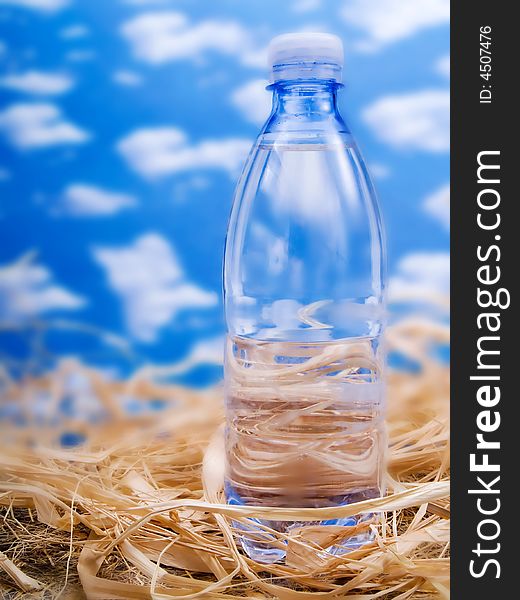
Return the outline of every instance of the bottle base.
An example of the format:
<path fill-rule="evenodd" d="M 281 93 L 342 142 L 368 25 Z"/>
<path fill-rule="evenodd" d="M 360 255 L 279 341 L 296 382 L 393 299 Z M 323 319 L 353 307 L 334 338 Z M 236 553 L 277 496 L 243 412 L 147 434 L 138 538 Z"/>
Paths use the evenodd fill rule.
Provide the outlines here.
<path fill-rule="evenodd" d="M 274 544 L 275 542 L 275 537 L 266 533 L 261 527 L 255 528 L 252 524 L 250 532 L 255 534 L 255 541 L 246 533 L 239 535 L 239 540 L 243 550 L 250 559 L 262 564 L 266 564 L 283 563 L 287 555 L 287 551 Z M 322 553 L 324 555 L 337 556 L 342 556 L 373 542 L 375 535 L 370 531 L 369 533 L 360 534 L 350 537 L 340 544 L 325 548 Z M 338 520 L 333 524 L 342 525 L 353 526 L 357 524 L 357 520 L 351 520 L 347 523 L 342 523 Z M 235 527 L 244 532 L 244 525 L 235 523 Z M 300 527 L 305 525 L 305 523 L 294 523 L 292 527 Z M 260 537 L 272 538 L 263 542 L 259 541 Z M 286 546 L 287 542 L 280 542 L 279 544 Z M 324 523 L 318 523 L 319 526 Z"/>
<path fill-rule="evenodd" d="M 251 518 L 244 522 L 234 522 L 235 532 L 243 550 L 247 556 L 258 563 L 267 564 L 279 563 L 285 560 L 287 553 L 287 542 L 279 539 L 277 535 L 270 531 L 282 532 L 290 535 L 291 530 L 303 528 L 307 525 L 318 526 L 335 526 L 354 527 L 368 521 L 374 521 L 374 514 L 366 515 L 341 519 L 334 519 L 318 522 L 285 522 L 261 520 Z M 375 537 L 374 532 L 367 528 L 365 531 L 346 537 L 339 543 L 323 549 L 323 553 L 332 556 L 340 556 L 358 549 L 374 541 Z M 239 496 L 231 490 L 231 486 L 226 485 L 227 502 L 232 505 L 244 505 Z M 374 490 L 371 491 L 370 497 L 375 497 Z M 353 501 L 359 500 L 356 497 Z"/>

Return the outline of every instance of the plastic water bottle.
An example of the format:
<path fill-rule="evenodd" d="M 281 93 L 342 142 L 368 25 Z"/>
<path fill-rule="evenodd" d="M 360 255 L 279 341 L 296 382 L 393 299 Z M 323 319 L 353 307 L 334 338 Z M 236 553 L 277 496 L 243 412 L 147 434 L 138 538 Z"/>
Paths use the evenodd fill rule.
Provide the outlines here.
<path fill-rule="evenodd" d="M 270 44 L 272 110 L 251 151 L 236 189 L 226 244 L 224 278 L 225 305 L 228 333 L 225 363 L 226 425 L 226 494 L 228 503 L 286 507 L 318 507 L 343 505 L 383 495 L 383 478 L 386 443 L 384 420 L 384 351 L 382 340 L 385 316 L 385 247 L 380 212 L 367 170 L 349 129 L 338 112 L 337 93 L 342 87 L 343 46 L 340 39 L 330 34 L 302 33 L 278 36 Z M 275 543 L 272 529 L 289 534 L 303 523 L 249 520 L 250 525 L 236 524 L 244 550 L 251 557 L 266 564 L 284 559 L 285 543 Z M 369 517 L 328 521 L 324 524 L 359 525 L 356 534 L 327 550 L 333 554 L 350 550 L 371 539 Z"/>

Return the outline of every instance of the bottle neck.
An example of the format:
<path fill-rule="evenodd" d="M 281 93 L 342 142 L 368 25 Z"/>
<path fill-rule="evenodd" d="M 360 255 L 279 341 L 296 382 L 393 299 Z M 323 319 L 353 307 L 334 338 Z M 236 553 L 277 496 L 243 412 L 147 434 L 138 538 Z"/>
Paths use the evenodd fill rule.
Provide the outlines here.
<path fill-rule="evenodd" d="M 328 80 L 309 81 L 293 80 L 277 81 L 269 87 L 273 92 L 273 112 L 280 116 L 289 116 L 313 118 L 327 118 L 338 115 L 337 98 L 337 91 L 342 85 L 336 82 Z"/>

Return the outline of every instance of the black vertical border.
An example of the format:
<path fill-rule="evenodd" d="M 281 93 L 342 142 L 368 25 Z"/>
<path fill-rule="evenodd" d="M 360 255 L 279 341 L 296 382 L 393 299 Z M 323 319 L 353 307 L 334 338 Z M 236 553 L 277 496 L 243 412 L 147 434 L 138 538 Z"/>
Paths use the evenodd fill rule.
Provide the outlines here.
<path fill-rule="evenodd" d="M 520 337 L 520 315 L 516 315 L 517 281 L 520 275 L 520 192 L 514 182 L 520 175 L 520 150 L 512 145 L 520 127 L 517 110 L 513 112 L 513 103 L 517 104 L 519 43 L 520 33 L 512 12 L 519 6 L 515 2 L 474 0 L 470 2 L 458 0 L 451 3 L 451 290 L 452 313 L 451 362 L 452 517 L 451 521 L 452 551 L 451 596 L 454 600 L 507 599 L 520 598 L 520 566 L 512 567 L 520 537 L 519 500 L 520 420 L 516 406 L 520 406 L 520 392 L 514 378 L 520 378 L 519 349 L 515 346 Z M 489 456 L 500 463 L 500 512 L 494 516 L 501 526 L 500 536 L 493 542 L 480 541 L 477 532 L 478 523 L 486 517 L 478 512 L 476 495 L 469 494 L 468 490 L 475 488 L 477 474 L 470 471 L 470 454 L 475 452 L 477 428 L 476 419 L 481 408 L 476 401 L 476 392 L 480 384 L 469 379 L 476 374 L 477 340 L 480 335 L 477 325 L 477 315 L 482 312 L 477 303 L 477 269 L 481 264 L 477 258 L 477 245 L 490 246 L 496 234 L 500 234 L 500 263 L 501 275 L 500 287 L 510 289 L 512 305 L 506 310 L 501 310 L 500 349 L 501 400 L 499 405 L 501 425 L 494 439 L 500 439 L 501 448 Z M 477 154 L 486 150 L 500 150 L 500 206 L 501 224 L 498 231 L 488 232 L 480 230 L 477 224 L 477 195 L 481 187 L 477 182 Z M 500 542 L 500 551 L 486 556 L 499 560 L 501 577 L 496 578 L 496 569 L 491 566 L 481 578 L 471 576 L 469 567 L 479 540 L 484 548 Z M 480 28 L 487 25 L 492 27 L 492 75 L 488 83 L 480 77 Z M 493 95 L 492 104 L 480 104 L 479 93 L 489 82 Z M 486 557 L 481 555 L 477 568 L 481 569 Z"/>

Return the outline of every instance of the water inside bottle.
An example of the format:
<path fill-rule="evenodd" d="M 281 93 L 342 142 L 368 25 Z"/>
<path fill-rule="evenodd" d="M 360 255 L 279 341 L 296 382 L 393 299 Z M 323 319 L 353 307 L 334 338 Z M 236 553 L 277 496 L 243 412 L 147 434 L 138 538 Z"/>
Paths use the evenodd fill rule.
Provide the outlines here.
<path fill-rule="evenodd" d="M 226 355 L 226 407 L 227 417 L 226 448 L 227 458 L 226 491 L 228 503 L 282 507 L 325 507 L 343 505 L 381 496 L 383 492 L 382 474 L 385 449 L 384 397 L 379 338 L 352 338 L 321 342 L 262 341 L 229 336 Z M 285 542 L 279 542 L 263 525 L 275 531 L 288 533 L 306 524 L 297 522 L 258 521 L 250 518 L 246 524 L 236 524 L 244 550 L 251 557 L 260 562 L 270 563 L 282 560 L 286 554 Z M 369 526 L 370 515 L 321 522 L 316 524 L 353 526 L 367 520 L 367 528 L 327 550 L 333 554 L 347 552 L 370 541 L 373 535 Z"/>

